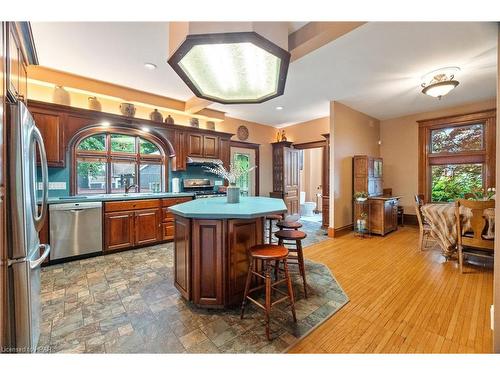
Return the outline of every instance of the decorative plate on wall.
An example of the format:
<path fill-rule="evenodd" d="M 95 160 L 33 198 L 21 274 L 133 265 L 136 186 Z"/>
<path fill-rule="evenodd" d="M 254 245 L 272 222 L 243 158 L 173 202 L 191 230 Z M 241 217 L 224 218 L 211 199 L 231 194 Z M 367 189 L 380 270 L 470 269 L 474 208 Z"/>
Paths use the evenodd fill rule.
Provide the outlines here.
<path fill-rule="evenodd" d="M 247 127 L 243 125 L 242 125 L 238 127 L 237 132 L 237 136 L 239 140 L 244 141 L 248 139 L 249 135 L 249 131 Z"/>

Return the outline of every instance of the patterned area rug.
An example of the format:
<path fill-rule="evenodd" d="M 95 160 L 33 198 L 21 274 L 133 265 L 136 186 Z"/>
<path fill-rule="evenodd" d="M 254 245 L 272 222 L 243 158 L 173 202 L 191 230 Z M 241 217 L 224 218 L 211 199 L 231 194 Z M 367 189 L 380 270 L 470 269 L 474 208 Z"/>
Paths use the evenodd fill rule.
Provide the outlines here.
<path fill-rule="evenodd" d="M 327 267 L 307 260 L 306 269 L 309 286 L 309 299 L 304 299 L 301 279 L 295 271 L 293 281 L 296 298 L 297 325 L 293 322 L 287 302 L 275 306 L 271 316 L 271 328 L 273 341 L 269 342 L 265 336 L 264 316 L 261 310 L 248 305 L 243 321 L 239 316 L 239 309 L 216 311 L 196 308 L 182 299 L 173 285 L 173 244 L 164 244 L 156 246 L 42 268 L 42 331 L 37 351 L 44 353 L 66 352 L 77 353 L 270 353 L 283 352 L 335 313 L 348 302 L 348 298 Z"/>

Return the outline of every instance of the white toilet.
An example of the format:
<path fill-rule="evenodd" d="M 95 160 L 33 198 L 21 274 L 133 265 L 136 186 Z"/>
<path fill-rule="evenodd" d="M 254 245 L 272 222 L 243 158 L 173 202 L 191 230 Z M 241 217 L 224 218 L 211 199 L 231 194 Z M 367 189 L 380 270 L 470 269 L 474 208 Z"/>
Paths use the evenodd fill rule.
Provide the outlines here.
<path fill-rule="evenodd" d="M 305 201 L 306 193 L 302 191 L 300 193 L 300 210 L 301 216 L 314 216 L 314 211 L 316 208 L 317 204 L 314 202 L 307 202 Z"/>

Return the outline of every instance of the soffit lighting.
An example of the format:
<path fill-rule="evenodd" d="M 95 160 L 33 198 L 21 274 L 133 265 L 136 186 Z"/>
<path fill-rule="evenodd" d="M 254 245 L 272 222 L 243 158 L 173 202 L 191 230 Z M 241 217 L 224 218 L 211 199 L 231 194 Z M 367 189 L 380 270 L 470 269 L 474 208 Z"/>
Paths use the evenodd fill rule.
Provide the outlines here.
<path fill-rule="evenodd" d="M 423 87 L 422 92 L 424 94 L 441 99 L 441 97 L 447 94 L 452 90 L 459 85 L 459 81 L 455 79 L 455 74 L 461 70 L 457 67 L 449 67 L 445 68 L 442 68 L 431 72 L 425 75 L 422 79 L 423 83 L 420 85 Z"/>
<path fill-rule="evenodd" d="M 144 63 L 144 67 L 149 70 L 155 70 L 157 67 L 158 66 L 152 63 Z"/>
<path fill-rule="evenodd" d="M 260 103 L 283 94 L 290 57 L 290 53 L 255 32 L 233 32 L 231 33 L 201 34 L 187 35 L 184 41 L 168 61 L 171 66 L 189 87 L 196 96 L 224 104 L 253 103 Z"/>

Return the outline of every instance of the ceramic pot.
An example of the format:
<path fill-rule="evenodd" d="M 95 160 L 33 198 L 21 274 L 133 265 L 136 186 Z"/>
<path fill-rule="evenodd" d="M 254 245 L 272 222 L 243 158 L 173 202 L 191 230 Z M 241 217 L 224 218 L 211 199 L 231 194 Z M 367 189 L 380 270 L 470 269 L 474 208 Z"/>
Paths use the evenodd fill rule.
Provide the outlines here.
<path fill-rule="evenodd" d="M 206 129 L 213 130 L 215 130 L 215 122 L 213 121 L 207 121 L 206 124 Z"/>
<path fill-rule="evenodd" d="M 193 127 L 199 128 L 199 120 L 196 118 L 191 118 L 190 121 L 190 125 Z"/>
<path fill-rule="evenodd" d="M 102 109 L 101 104 L 97 99 L 95 96 L 88 98 L 88 107 L 90 110 L 101 111 Z"/>
<path fill-rule="evenodd" d="M 165 118 L 165 121 L 164 122 L 169 125 L 173 125 L 175 122 L 174 123 L 174 118 L 169 115 Z"/>
<path fill-rule="evenodd" d="M 121 103 L 119 109 L 120 107 L 120 112 L 125 116 L 130 117 L 134 117 L 136 110 L 134 104 L 130 103 Z"/>
<path fill-rule="evenodd" d="M 227 188 L 227 203 L 233 204 L 234 203 L 239 203 L 240 199 L 240 188 L 238 187 L 234 184 L 230 184 Z"/>
<path fill-rule="evenodd" d="M 154 111 L 149 114 L 150 120 L 157 122 L 163 122 L 163 117 L 161 113 L 156 109 L 154 109 Z"/>
<path fill-rule="evenodd" d="M 54 87 L 53 96 L 53 102 L 57 104 L 68 105 L 70 105 L 70 96 L 69 92 L 65 90 L 63 86 L 57 85 Z"/>

